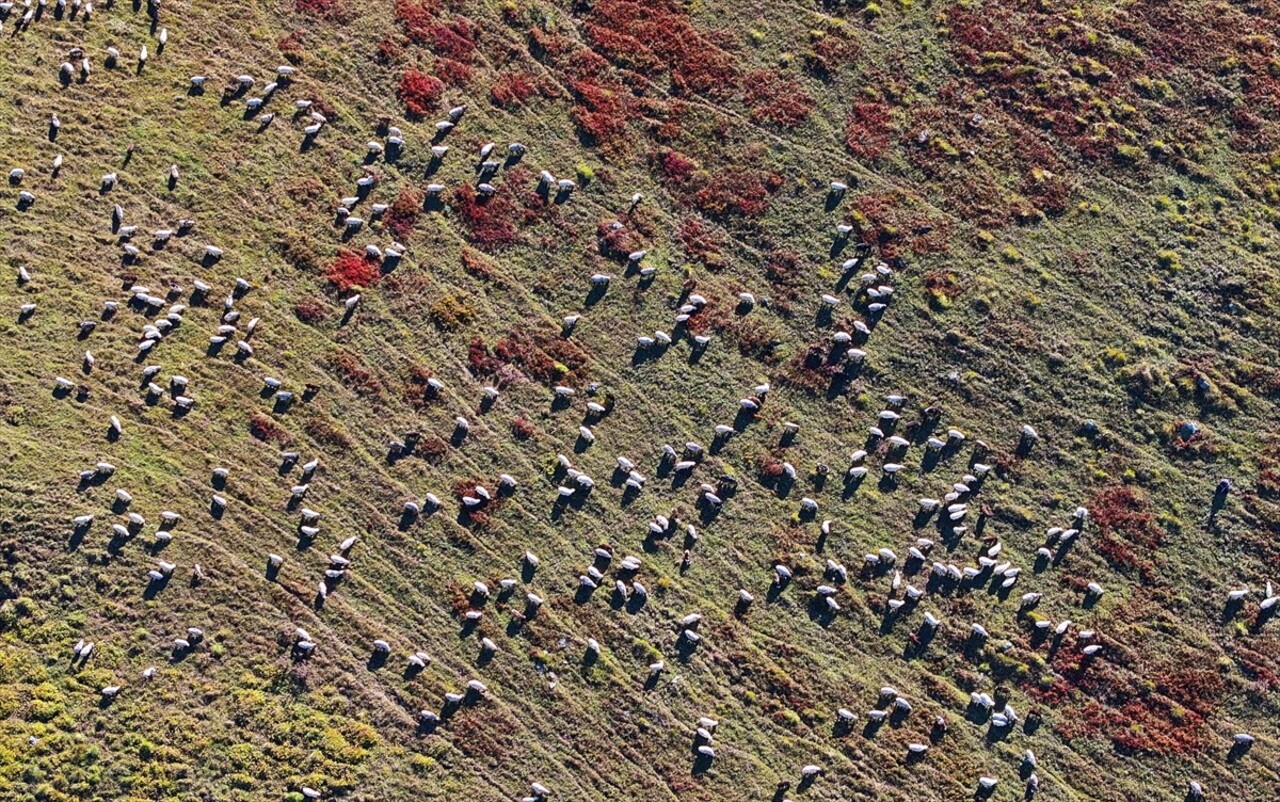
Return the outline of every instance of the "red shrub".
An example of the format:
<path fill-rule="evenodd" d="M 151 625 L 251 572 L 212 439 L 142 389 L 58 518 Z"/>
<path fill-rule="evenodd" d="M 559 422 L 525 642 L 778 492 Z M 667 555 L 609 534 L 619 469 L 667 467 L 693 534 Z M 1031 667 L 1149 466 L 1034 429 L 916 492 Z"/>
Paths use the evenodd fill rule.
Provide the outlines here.
<path fill-rule="evenodd" d="M 491 196 L 480 196 L 472 186 L 463 185 L 454 190 L 452 208 L 466 230 L 468 240 L 483 251 L 500 250 L 516 243 L 519 238 L 516 221 L 518 213 L 509 194 L 501 191 Z"/>
<path fill-rule="evenodd" d="M 757 217 L 764 213 L 771 193 L 781 187 L 782 178 L 779 174 L 740 168 L 730 170 L 700 182 L 701 186 L 686 200 L 702 213 L 714 219 L 734 215 L 745 217 Z"/>
<path fill-rule="evenodd" d="M 502 366 L 502 361 L 494 357 L 486 344 L 479 338 L 475 338 L 468 344 L 468 368 L 473 375 L 478 377 L 495 375 Z"/>
<path fill-rule="evenodd" d="M 685 324 L 687 331 L 693 335 L 727 331 L 734 321 L 733 315 L 727 307 L 712 302 L 702 306 L 692 314 Z"/>
<path fill-rule="evenodd" d="M 521 105 L 540 92 L 533 76 L 523 72 L 515 73 L 503 73 L 497 76 L 490 88 L 489 96 L 492 103 L 502 108 L 510 109 Z"/>
<path fill-rule="evenodd" d="M 700 217 L 692 215 L 681 222 L 674 237 L 690 259 L 719 267 L 724 263 L 723 249 L 728 246 L 728 239 L 722 230 Z"/>
<path fill-rule="evenodd" d="M 296 65 L 302 62 L 306 52 L 305 47 L 305 32 L 299 29 L 291 32 L 276 42 L 277 48 L 288 62 Z"/>
<path fill-rule="evenodd" d="M 1157 690 L 1181 705 L 1203 715 L 1209 715 L 1217 709 L 1227 690 L 1225 681 L 1220 673 L 1212 668 L 1198 667 L 1194 664 L 1179 664 L 1154 672 Z"/>
<path fill-rule="evenodd" d="M 398 64 L 403 60 L 405 48 L 403 38 L 397 35 L 388 34 L 380 39 L 375 52 L 375 59 L 379 64 L 388 65 Z"/>
<path fill-rule="evenodd" d="M 498 342 L 494 349 L 494 356 L 506 364 L 513 365 L 530 378 L 547 384 L 572 382 L 582 378 L 580 374 L 588 362 L 587 354 L 573 342 L 556 335 L 535 331 L 515 330 Z"/>
<path fill-rule="evenodd" d="M 1162 755 L 1189 756 L 1197 754 L 1207 746 L 1211 739 L 1211 733 L 1205 725 L 1204 719 L 1198 714 L 1184 710 L 1175 715 L 1171 703 L 1156 696 L 1140 700 L 1133 699 L 1118 710 L 1111 724 L 1110 735 L 1113 746 L 1119 751 L 1126 754 L 1145 753 Z"/>
<path fill-rule="evenodd" d="M 1035 168 L 1025 176 L 1020 187 L 1022 191 L 1035 205 L 1038 210 L 1049 216 L 1060 215 L 1068 209 L 1072 190 L 1070 183 L 1059 175 Z"/>
<path fill-rule="evenodd" d="M 335 124 L 342 119 L 340 113 L 333 104 L 324 97 L 313 97 L 312 100 L 311 110 L 322 115 L 328 120 L 330 125 Z"/>
<path fill-rule="evenodd" d="M 945 251 L 949 245 L 950 223 L 932 216 L 932 211 L 918 199 L 897 190 L 858 196 L 852 203 L 858 222 L 858 233 L 863 240 L 877 244 L 883 258 L 890 259 L 897 255 L 904 244 L 917 254 Z"/>
<path fill-rule="evenodd" d="M 294 309 L 295 315 L 300 321 L 309 325 L 313 325 L 323 321 L 328 314 L 329 309 L 327 304 L 317 298 L 303 298 L 296 303 Z"/>
<path fill-rule="evenodd" d="M 563 68 L 571 62 L 576 63 L 580 76 L 588 65 L 584 61 L 607 62 L 597 54 L 588 50 L 583 50 L 588 59 L 579 58 L 575 51 L 579 49 L 576 40 L 564 35 L 550 32 L 535 26 L 529 33 L 529 50 L 531 55 L 541 62 Z"/>
<path fill-rule="evenodd" d="M 1137 569 L 1145 582 L 1156 580 L 1156 567 L 1151 560 L 1163 544 L 1165 534 L 1157 524 L 1148 502 L 1126 486 L 1116 486 L 1104 490 L 1095 495 L 1089 505 L 1090 514 L 1101 535 L 1097 547 L 1111 564 L 1121 570 Z"/>
<path fill-rule="evenodd" d="M 749 74 L 746 79 L 744 99 L 749 107 L 751 119 L 758 123 L 767 123 L 786 129 L 793 128 L 805 120 L 814 107 L 814 101 L 802 88 L 797 81 L 783 77 L 776 71 L 761 70 Z"/>
<path fill-rule="evenodd" d="M 406 402 L 416 409 L 421 409 L 431 404 L 435 399 L 435 392 L 431 390 L 428 382 L 432 377 L 432 373 L 426 368 L 419 365 L 413 365 L 410 369 L 409 376 L 402 388 L 402 396 Z"/>
<path fill-rule="evenodd" d="M 845 146 L 850 153 L 857 158 L 869 161 L 876 159 L 888 149 L 892 136 L 892 117 L 890 108 L 885 103 L 875 102 L 854 103 L 846 126 L 845 137 Z"/>
<path fill-rule="evenodd" d="M 682 183 L 691 178 L 698 165 L 696 161 L 673 150 L 667 150 L 661 159 L 661 168 L 664 177 L 674 183 Z"/>
<path fill-rule="evenodd" d="M 625 259 L 636 248 L 628 230 L 625 225 L 614 225 L 615 221 L 611 220 L 599 224 L 597 228 L 597 243 L 600 253 L 607 258 L 614 259 Z"/>
<path fill-rule="evenodd" d="M 861 49 L 857 42 L 850 38 L 850 34 L 840 28 L 821 32 L 813 42 L 812 52 L 805 55 L 804 64 L 807 72 L 825 81 L 830 80 L 833 71 L 858 59 Z"/>
<path fill-rule="evenodd" d="M 432 25 L 426 31 L 427 43 L 438 56 L 466 63 L 471 61 L 476 49 L 475 41 L 477 29 L 466 17 L 457 16 L 451 21 Z"/>
<path fill-rule="evenodd" d="M 370 287 L 376 284 L 381 275 L 380 267 L 377 261 L 367 258 L 362 254 L 349 251 L 340 251 L 338 258 L 330 265 L 326 272 L 327 279 L 341 292 L 346 292 L 355 287 Z"/>
<path fill-rule="evenodd" d="M 580 136 L 589 145 L 605 145 L 616 141 L 625 133 L 629 112 L 630 93 L 617 83 L 606 87 L 589 81 L 575 81 L 569 86 L 578 102 L 574 108 L 572 116 Z"/>
<path fill-rule="evenodd" d="M 414 450 L 414 454 L 430 464 L 440 464 L 450 451 L 450 445 L 443 439 L 433 434 L 424 434 L 419 440 Z"/>
<path fill-rule="evenodd" d="M 769 253 L 764 265 L 765 276 L 776 294 L 780 297 L 787 300 L 794 300 L 797 295 L 802 276 L 805 272 L 802 268 L 799 255 L 789 250 L 779 250 Z"/>
<path fill-rule="evenodd" d="M 483 281 L 491 281 L 494 277 L 493 267 L 488 258 L 478 251 L 472 248 L 464 246 L 461 253 L 461 260 L 464 270 L 470 275 Z"/>
<path fill-rule="evenodd" d="M 405 105 L 407 113 L 410 117 L 420 118 L 435 110 L 443 93 L 444 85 L 440 80 L 415 68 L 409 68 L 403 74 L 397 90 L 397 95 Z"/>
<path fill-rule="evenodd" d="M 323 445 L 336 449 L 351 449 L 353 444 L 349 436 L 330 422 L 330 418 L 319 416 L 313 416 L 304 421 L 303 428 L 307 435 Z"/>
<path fill-rule="evenodd" d="M 413 190 L 406 188 L 401 191 L 395 200 L 386 211 L 383 218 L 385 226 L 397 240 L 403 242 L 408 240 L 412 234 L 422 207 L 422 197 Z"/>
<path fill-rule="evenodd" d="M 341 380 L 344 386 L 363 396 L 377 396 L 381 394 L 382 385 L 372 373 L 353 352 L 343 350 L 338 350 L 328 360 L 329 367 Z"/>
<path fill-rule="evenodd" d="M 442 82 L 450 86 L 459 87 L 464 85 L 473 78 L 474 70 L 469 64 L 446 58 L 439 58 L 435 61 L 434 70 L 437 76 Z"/>
<path fill-rule="evenodd" d="M 783 474 L 784 470 L 782 461 L 772 455 L 764 454 L 758 459 L 757 466 L 757 474 L 764 480 L 775 480 Z"/>
<path fill-rule="evenodd" d="M 423 44 L 428 40 L 430 28 L 434 25 L 439 9 L 439 4 L 434 0 L 397 0 L 395 6 L 395 14 L 397 19 L 401 24 L 410 40 L 418 44 Z"/>
<path fill-rule="evenodd" d="M 662 0 L 655 2 L 631 2 L 627 0 L 616 0 L 594 5 L 583 26 L 594 48 L 625 69 L 632 69 L 648 77 L 668 72 L 674 89 L 679 93 L 693 93 L 719 100 L 727 99 L 735 94 L 739 85 L 740 75 L 734 58 L 691 24 L 686 11 L 673 3 Z"/>
<path fill-rule="evenodd" d="M 962 289 L 957 276 L 954 272 L 943 270 L 933 270 L 925 274 L 922 284 L 932 299 L 937 299 L 932 303 L 940 303 L 944 304 L 953 300 L 959 295 Z"/>
<path fill-rule="evenodd" d="M 287 431 L 282 428 L 268 416 L 259 412 L 255 412 L 250 415 L 249 422 L 249 433 L 255 438 L 264 442 L 286 445 L 291 442 L 291 438 Z"/>
<path fill-rule="evenodd" d="M 688 52 L 673 74 L 673 85 L 678 91 L 700 94 L 714 100 L 726 100 L 736 93 L 739 83 L 739 76 L 735 61 L 728 53 L 703 43 L 697 43 L 688 48 Z"/>
<path fill-rule="evenodd" d="M 653 51 L 642 42 L 629 35 L 615 31 L 608 27 L 594 24 L 589 22 L 583 27 L 589 41 L 596 49 L 608 54 L 616 66 L 646 74 L 656 75 L 666 71 L 666 65 Z"/>
<path fill-rule="evenodd" d="M 781 372 L 772 377 L 776 383 L 793 387 L 813 396 L 819 396 L 828 392 L 842 367 L 839 363 L 831 363 L 824 357 L 828 349 L 827 342 L 812 345 L 802 354 L 797 354 L 782 368 Z"/>
<path fill-rule="evenodd" d="M 487 197 L 479 195 L 473 187 L 464 184 L 455 190 L 452 197 L 452 210 L 465 229 L 468 241 L 482 251 L 491 252 L 502 249 L 520 241 L 519 228 L 544 220 L 556 220 L 556 207 L 537 194 L 534 188 L 536 183 L 532 170 L 516 165 L 506 172 L 503 184 L 497 193 Z"/>
<path fill-rule="evenodd" d="M 525 418 L 522 416 L 512 420 L 511 425 L 511 430 L 514 437 L 519 440 L 528 440 L 537 434 L 537 428 Z"/>

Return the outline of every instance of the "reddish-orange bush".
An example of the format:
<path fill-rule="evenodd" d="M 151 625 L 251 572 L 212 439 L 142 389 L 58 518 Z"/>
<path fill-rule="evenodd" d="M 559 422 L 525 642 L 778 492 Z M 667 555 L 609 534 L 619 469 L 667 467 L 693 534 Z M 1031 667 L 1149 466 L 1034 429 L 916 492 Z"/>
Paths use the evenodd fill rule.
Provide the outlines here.
<path fill-rule="evenodd" d="M 269 416 L 259 412 L 255 412 L 250 415 L 248 424 L 250 434 L 255 438 L 264 442 L 286 445 L 292 441 L 287 431 L 274 422 Z"/>
<path fill-rule="evenodd" d="M 511 425 L 511 430 L 514 437 L 519 440 L 527 440 L 535 436 L 537 432 L 536 427 L 522 416 L 512 420 Z"/>
<path fill-rule="evenodd" d="M 446 58 L 438 58 L 434 65 L 434 70 L 438 78 L 444 83 L 450 86 L 459 87 L 470 81 L 474 73 L 473 67 L 460 61 Z"/>
<path fill-rule="evenodd" d="M 355 287 L 369 287 L 375 285 L 381 274 L 378 262 L 368 258 L 361 254 L 349 251 L 341 251 L 338 257 L 326 271 L 326 277 L 340 292 L 345 292 Z"/>
<path fill-rule="evenodd" d="M 400 64 L 405 54 L 405 46 L 403 37 L 392 34 L 388 34 L 380 39 L 375 51 L 375 59 L 379 64 L 388 65 Z"/>
<path fill-rule="evenodd" d="M 422 205 L 422 197 L 413 190 L 406 188 L 401 191 L 395 200 L 386 211 L 384 217 L 384 223 L 386 227 L 397 240 L 402 242 L 410 239 L 417 221 Z"/>
<path fill-rule="evenodd" d="M 778 297 L 784 300 L 794 300 L 798 294 L 798 290 L 805 272 L 802 268 L 799 255 L 791 250 L 778 250 L 769 253 L 764 264 L 765 276 Z"/>
<path fill-rule="evenodd" d="M 845 130 L 845 146 L 850 153 L 857 158 L 870 161 L 879 157 L 888 149 L 892 136 L 892 121 L 891 110 L 886 104 L 878 102 L 861 102 L 853 105 Z"/>
<path fill-rule="evenodd" d="M 427 43 L 438 56 L 466 63 L 471 61 L 476 48 L 475 40 L 478 28 L 469 20 L 461 16 L 455 16 L 451 21 L 443 22 L 430 26 L 427 31 Z"/>
<path fill-rule="evenodd" d="M 949 248 L 950 225 L 948 221 L 938 219 L 926 205 L 902 191 L 894 190 L 889 192 L 864 194 L 855 198 L 851 204 L 862 220 L 858 227 L 858 234 L 863 240 L 877 244 L 883 258 L 890 259 L 897 257 L 904 247 L 917 254 L 944 252 Z"/>
<path fill-rule="evenodd" d="M 604 256 L 611 259 L 624 259 L 632 252 L 636 250 L 636 246 L 626 226 L 622 225 L 615 226 L 612 219 L 599 224 L 597 228 L 597 243 L 600 253 Z"/>
<path fill-rule="evenodd" d="M 435 24 L 440 5 L 434 0 L 396 0 L 395 7 L 395 17 L 402 25 L 408 38 L 416 44 L 423 44 L 428 40 L 430 28 Z"/>
<path fill-rule="evenodd" d="M 468 366 L 474 376 L 494 376 L 502 372 L 510 373 L 510 365 L 530 378 L 545 383 L 571 383 L 582 378 L 588 361 L 587 353 L 570 340 L 545 332 L 519 330 L 511 332 L 497 343 L 491 351 L 480 338 L 473 339 L 468 348 Z"/>
<path fill-rule="evenodd" d="M 296 303 L 294 309 L 295 315 L 301 322 L 311 325 L 321 322 L 328 314 L 328 306 L 321 300 L 314 298 L 303 298 Z"/>
<path fill-rule="evenodd" d="M 575 106 L 572 115 L 580 137 L 589 145 L 605 145 L 619 140 L 625 132 L 629 113 L 629 94 L 625 88 L 615 84 L 606 85 L 584 80 L 573 82 L 570 87 L 578 102 Z"/>
<path fill-rule="evenodd" d="M 490 281 L 495 277 L 492 263 L 478 250 L 464 246 L 461 253 L 461 260 L 464 270 L 470 275 L 483 281 Z"/>
<path fill-rule="evenodd" d="M 500 192 L 490 196 L 481 196 L 470 185 L 461 185 L 453 192 L 452 209 L 465 228 L 469 239 L 478 249 L 492 251 L 508 247 L 518 241 L 519 237 L 516 222 L 518 215 L 509 194 Z"/>
<path fill-rule="evenodd" d="M 862 50 L 846 29 L 830 29 L 817 34 L 811 34 L 812 44 L 812 51 L 805 54 L 803 62 L 806 72 L 824 81 L 830 80 L 834 71 L 857 60 Z"/>
<path fill-rule="evenodd" d="M 1090 514 L 1101 535 L 1098 541 L 1098 548 L 1111 564 L 1121 570 L 1136 569 L 1145 582 L 1155 581 L 1156 569 L 1153 559 L 1164 541 L 1164 532 L 1158 526 L 1148 501 L 1139 496 L 1128 486 L 1116 486 L 1104 490 L 1095 495 L 1089 505 Z"/>
<path fill-rule="evenodd" d="M 473 186 L 461 185 L 452 194 L 452 211 L 465 230 L 468 241 L 481 251 L 492 252 L 500 250 L 520 241 L 520 229 L 543 220 L 556 220 L 556 206 L 538 195 L 535 189 L 536 179 L 530 169 L 518 165 L 505 172 L 505 180 L 497 193 L 486 197 L 478 194 Z M 478 272 L 485 273 L 491 272 L 491 268 L 485 264 Z"/>
<path fill-rule="evenodd" d="M 660 164 L 663 176 L 674 183 L 682 183 L 691 178 L 698 165 L 696 161 L 673 150 L 668 150 L 661 157 Z"/>
<path fill-rule="evenodd" d="M 277 48 L 288 62 L 296 65 L 302 62 L 306 53 L 305 44 L 305 32 L 299 29 L 291 32 L 277 41 Z"/>
<path fill-rule="evenodd" d="M 362 396 L 377 396 L 381 394 L 382 385 L 355 353 L 345 350 L 337 350 L 328 360 L 329 367 L 341 380 L 344 386 Z"/>
<path fill-rule="evenodd" d="M 666 72 L 670 75 L 672 86 L 677 92 L 698 94 L 717 100 L 729 99 L 738 91 L 740 75 L 735 58 L 690 23 L 688 12 L 678 5 L 667 0 L 648 2 L 633 2 L 627 0 L 596 4 L 587 18 L 584 29 L 592 46 L 615 63 L 650 77 Z"/>
<path fill-rule="evenodd" d="M 492 103 L 497 106 L 508 109 L 518 107 L 539 93 L 539 88 L 533 76 L 523 72 L 500 74 L 494 81 L 490 88 L 489 96 Z"/>
<path fill-rule="evenodd" d="M 581 374 L 588 361 L 587 354 L 573 341 L 543 332 L 515 330 L 498 342 L 494 349 L 494 356 L 504 363 L 512 365 L 534 380 L 546 383 L 570 383 L 582 378 Z"/>
<path fill-rule="evenodd" d="M 745 217 L 757 217 L 764 213 L 771 193 L 781 188 L 784 179 L 777 173 L 738 168 L 730 170 L 698 182 L 702 186 L 684 199 L 708 217 L 717 218 L 733 215 Z"/>
<path fill-rule="evenodd" d="M 724 232 L 701 217 L 691 216 L 681 222 L 674 237 L 689 258 L 713 266 L 721 266 L 724 262 L 723 250 L 728 246 L 728 239 Z"/>
<path fill-rule="evenodd" d="M 481 338 L 473 338 L 468 345 L 468 369 L 475 377 L 495 375 L 502 366 L 501 360 L 495 358 L 490 350 Z"/>
<path fill-rule="evenodd" d="M 440 80 L 415 68 L 409 68 L 403 74 L 397 90 L 397 95 L 404 104 L 410 117 L 423 117 L 437 108 L 445 87 Z"/>
<path fill-rule="evenodd" d="M 814 107 L 814 102 L 797 81 L 781 76 L 777 71 L 761 70 L 749 74 L 745 82 L 744 100 L 750 108 L 750 117 L 754 122 L 771 124 L 786 129 L 793 128 L 805 120 Z"/>

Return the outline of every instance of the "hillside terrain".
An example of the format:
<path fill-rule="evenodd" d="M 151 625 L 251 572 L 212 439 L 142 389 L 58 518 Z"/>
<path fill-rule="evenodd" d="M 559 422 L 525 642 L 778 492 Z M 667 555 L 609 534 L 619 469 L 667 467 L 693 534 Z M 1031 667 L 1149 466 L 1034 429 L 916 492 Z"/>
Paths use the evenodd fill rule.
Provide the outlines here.
<path fill-rule="evenodd" d="M 225 3 L 72 0 L 0 10 L 0 558 L 0 800 L 1020 800 L 1270 800 L 1280 795 L 1280 621 L 1273 621 L 1280 577 L 1280 1 L 898 0 L 801 3 L 650 0 L 277 0 Z"/>

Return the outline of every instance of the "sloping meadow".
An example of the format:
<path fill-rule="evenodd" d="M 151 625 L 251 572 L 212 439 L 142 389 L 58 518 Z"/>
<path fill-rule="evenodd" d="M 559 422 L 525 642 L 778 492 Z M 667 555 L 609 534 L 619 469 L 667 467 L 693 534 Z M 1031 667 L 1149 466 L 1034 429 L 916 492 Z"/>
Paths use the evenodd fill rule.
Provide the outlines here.
<path fill-rule="evenodd" d="M 8 176 L 0 202 L 0 606 L 0 797 L 7 799 L 542 799 L 641 799 L 1018 799 L 1103 799 L 1272 798 L 1277 787 L 1279 653 L 1272 616 L 1280 524 L 1275 240 L 1280 9 L 1272 2 L 711 4 L 294 0 L 224 5 L 144 1 L 9 8 L 0 39 L 0 147 Z"/>

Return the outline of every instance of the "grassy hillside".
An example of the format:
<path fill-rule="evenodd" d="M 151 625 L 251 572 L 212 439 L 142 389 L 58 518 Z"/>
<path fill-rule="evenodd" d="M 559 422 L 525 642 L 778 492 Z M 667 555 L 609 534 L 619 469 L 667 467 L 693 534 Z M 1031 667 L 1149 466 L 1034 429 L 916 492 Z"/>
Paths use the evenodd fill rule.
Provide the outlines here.
<path fill-rule="evenodd" d="M 963 799 L 995 777 L 994 800 L 1022 799 L 1033 750 L 1041 800 L 1185 799 L 1194 779 L 1211 799 L 1273 799 L 1280 784 L 1280 646 L 1265 589 L 1280 578 L 1280 444 L 1276 242 L 1280 208 L 1280 6 L 1271 0 L 1132 2 L 643 3 L 440 0 L 168 3 L 8 13 L 0 40 L 0 167 L 25 169 L 0 189 L 0 552 L 0 799 L 302 799 L 302 788 L 349 800 L 523 798 L 538 781 L 558 800 Z M 990 554 L 1020 573 L 1008 588 L 990 566 L 959 583 L 930 575 L 933 562 L 976 568 Z M 910 714 L 867 725 L 886 684 L 911 703 Z M 919 510 L 989 468 L 962 496 L 964 519 Z M 1017 714 L 1006 729 L 969 703 L 976 692 Z M 662 452 L 702 444 L 693 469 L 675 471 Z M 713 760 L 697 753 L 699 718 L 716 719 Z M 137 345 L 178 304 L 185 309 L 148 353 Z M 559 502 L 557 487 L 575 484 L 557 455 L 595 484 Z M 346 574 L 317 590 L 349 537 Z M 166 546 L 155 542 L 165 510 L 181 515 Z M 413 520 L 401 511 L 431 494 L 442 503 Z M 363 226 L 349 228 L 335 211 L 350 196 Z M 311 459 L 319 461 L 302 501 L 290 497 Z M 319 534 L 302 533 L 302 506 L 320 513 Z M 629 493 L 619 455 L 647 480 Z M 577 187 L 539 191 L 542 170 Z M 175 374 L 195 408 L 175 412 Z M 298 627 L 318 645 L 308 658 L 295 649 Z M 935 544 L 923 563 L 907 556 L 923 537 Z M 445 707 L 475 679 L 489 690 Z M 579 583 L 593 562 L 602 575 L 593 593 Z M 405 670 L 414 651 L 431 655 L 424 671 Z M 96 644 L 87 661 L 72 660 L 78 640 Z M 1050 527 L 1082 529 L 1068 547 Z M 900 394 L 896 426 L 880 414 Z M 175 653 L 191 626 L 205 637 Z M 860 449 L 865 478 L 846 475 Z M 436 130 L 463 103 L 453 131 Z M 894 565 L 865 562 L 887 548 Z"/>

